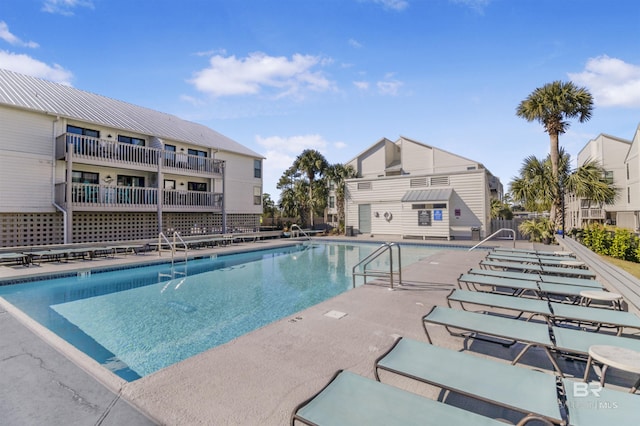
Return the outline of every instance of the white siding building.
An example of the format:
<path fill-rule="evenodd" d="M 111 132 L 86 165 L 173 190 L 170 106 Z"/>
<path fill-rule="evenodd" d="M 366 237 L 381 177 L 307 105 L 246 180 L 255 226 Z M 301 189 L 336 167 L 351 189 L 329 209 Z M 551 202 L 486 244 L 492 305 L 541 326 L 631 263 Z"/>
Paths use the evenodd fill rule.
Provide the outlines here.
<path fill-rule="evenodd" d="M 482 164 L 451 153 L 401 136 L 396 142 L 382 139 L 347 163 L 356 169 L 359 178 L 347 180 L 345 199 L 346 229 L 353 227 L 354 233 L 402 235 L 407 238 L 447 238 L 469 239 L 472 235 L 472 228 L 478 230 L 480 237 L 485 237 L 490 230 L 490 198 L 502 198 L 502 184 Z"/>
<path fill-rule="evenodd" d="M 0 246 L 15 246 L 157 238 L 159 232 L 178 231 L 182 234 L 223 232 L 223 228 L 252 229 L 259 227 L 259 217 L 262 212 L 262 164 L 263 156 L 205 126 L 183 120 L 175 116 L 86 92 L 74 88 L 0 69 Z"/>
<path fill-rule="evenodd" d="M 581 165 L 594 160 L 598 162 L 605 170 L 604 178 L 622 190 L 625 185 L 625 161 L 631 145 L 630 141 L 604 134 L 600 134 L 585 145 L 577 155 L 577 164 Z M 588 199 L 580 199 L 571 194 L 566 195 L 565 216 L 565 229 L 579 228 L 591 222 L 597 222 L 611 224 L 626 227 L 629 221 L 625 199 L 621 190 L 614 204 L 597 203 Z"/>

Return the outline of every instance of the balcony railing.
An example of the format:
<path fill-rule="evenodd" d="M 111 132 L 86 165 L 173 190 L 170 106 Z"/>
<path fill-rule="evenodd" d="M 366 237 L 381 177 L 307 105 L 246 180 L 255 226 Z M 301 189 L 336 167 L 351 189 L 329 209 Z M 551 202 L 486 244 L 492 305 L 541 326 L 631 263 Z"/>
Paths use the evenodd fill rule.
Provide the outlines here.
<path fill-rule="evenodd" d="M 136 167 L 157 170 L 159 161 L 164 172 L 209 176 L 214 175 L 221 176 L 224 161 L 195 155 L 173 152 L 150 147 L 135 145 L 69 133 L 65 133 L 57 138 L 56 147 L 57 158 L 63 158 L 72 146 L 74 159 L 79 160 L 86 160 L 96 163 L 102 162 L 111 166 Z"/>
<path fill-rule="evenodd" d="M 605 219 L 605 213 L 604 209 L 600 208 L 583 208 L 579 211 L 581 211 L 581 215 L 582 219 Z"/>
<path fill-rule="evenodd" d="M 93 210 L 103 209 L 108 210 L 157 210 L 159 189 L 146 187 L 133 187 L 106 185 L 73 183 L 71 189 L 71 200 L 66 200 L 66 185 L 64 183 L 56 185 L 56 203 L 70 207 L 76 210 L 88 209 Z M 222 194 L 198 191 L 160 190 L 162 198 L 163 209 L 174 211 L 202 210 L 215 211 L 222 209 Z"/>

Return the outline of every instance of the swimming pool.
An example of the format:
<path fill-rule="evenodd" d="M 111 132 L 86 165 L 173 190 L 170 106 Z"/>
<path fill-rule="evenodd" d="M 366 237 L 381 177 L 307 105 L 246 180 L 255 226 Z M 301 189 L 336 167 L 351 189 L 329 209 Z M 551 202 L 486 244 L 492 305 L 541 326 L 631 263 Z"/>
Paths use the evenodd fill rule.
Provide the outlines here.
<path fill-rule="evenodd" d="M 377 248 L 379 244 L 318 243 L 314 242 L 192 260 L 176 266 L 172 272 L 170 263 L 104 272 L 80 273 L 75 276 L 0 286 L 0 296 L 125 380 L 132 381 L 319 303 L 352 288 L 351 268 Z M 438 252 L 439 248 L 402 243 L 402 267 Z M 372 269 L 384 269 L 389 256 L 381 256 Z M 181 275 L 186 268 L 187 276 Z"/>

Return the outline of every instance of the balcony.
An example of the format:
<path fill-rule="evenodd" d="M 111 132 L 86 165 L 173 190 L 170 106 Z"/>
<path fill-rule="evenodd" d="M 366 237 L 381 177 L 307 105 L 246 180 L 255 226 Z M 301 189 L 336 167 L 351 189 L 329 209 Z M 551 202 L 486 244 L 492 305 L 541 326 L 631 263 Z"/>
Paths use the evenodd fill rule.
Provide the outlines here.
<path fill-rule="evenodd" d="M 71 189 L 71 202 L 66 201 L 66 183 L 56 184 L 55 202 L 67 209 L 71 208 L 76 211 L 158 211 L 158 188 L 132 187 L 106 185 L 73 183 Z M 160 194 L 162 198 L 162 210 L 171 212 L 200 211 L 219 212 L 222 208 L 222 194 L 198 191 L 161 190 Z"/>
<path fill-rule="evenodd" d="M 224 161 L 200 156 L 161 150 L 156 148 L 135 145 L 69 133 L 65 133 L 56 139 L 56 159 L 66 159 L 70 149 L 72 149 L 73 161 L 80 163 L 156 172 L 160 171 L 184 175 L 208 177 L 222 177 L 222 169 Z"/>
<path fill-rule="evenodd" d="M 581 214 L 581 218 L 584 220 L 604 220 L 606 216 L 605 214 L 605 210 L 602 208 L 581 208 L 580 210 Z"/>

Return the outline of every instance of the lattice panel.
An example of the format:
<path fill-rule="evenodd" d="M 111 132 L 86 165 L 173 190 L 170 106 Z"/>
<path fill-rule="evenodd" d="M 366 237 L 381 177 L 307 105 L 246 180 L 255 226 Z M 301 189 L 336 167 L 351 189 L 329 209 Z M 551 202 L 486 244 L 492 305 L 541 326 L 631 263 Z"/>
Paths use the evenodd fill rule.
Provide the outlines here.
<path fill-rule="evenodd" d="M 78 243 L 108 241 L 140 240 L 157 238 L 158 234 L 157 216 L 156 213 L 138 213 L 116 212 L 94 213 L 74 212 L 73 217 L 73 242 Z"/>
<path fill-rule="evenodd" d="M 63 232 L 64 228 L 63 223 L 63 215 L 60 213 L 9 213 L 5 214 L 0 214 L 0 247 L 7 247 L 30 246 L 37 245 L 58 244 L 63 243 L 64 239 Z"/>
<path fill-rule="evenodd" d="M 176 231 L 185 236 L 199 234 L 205 234 L 220 233 L 222 225 L 222 215 L 217 213 L 165 213 L 163 217 L 163 231 L 168 235 Z M 227 214 L 227 227 L 230 232 L 246 232 L 258 230 L 260 225 L 259 215 L 253 214 Z"/>

